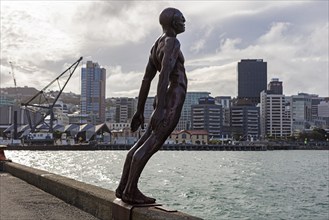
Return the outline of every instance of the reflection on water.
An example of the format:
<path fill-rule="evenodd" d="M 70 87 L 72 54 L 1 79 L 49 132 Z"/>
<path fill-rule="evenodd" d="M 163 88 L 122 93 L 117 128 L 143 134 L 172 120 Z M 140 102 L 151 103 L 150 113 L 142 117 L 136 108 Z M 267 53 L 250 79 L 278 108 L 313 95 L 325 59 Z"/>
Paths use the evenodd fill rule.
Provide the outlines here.
<path fill-rule="evenodd" d="M 153 156 L 143 171 L 139 184 L 140 189 L 146 194 L 155 197 L 158 202 L 170 207 L 209 220 L 222 219 L 328 219 L 329 213 L 329 196 L 328 192 L 329 174 L 329 151 L 275 151 L 259 152 L 191 151 L 161 151 Z M 41 169 L 112 190 L 117 186 L 127 151 L 6 151 L 6 156 L 15 162 Z"/>

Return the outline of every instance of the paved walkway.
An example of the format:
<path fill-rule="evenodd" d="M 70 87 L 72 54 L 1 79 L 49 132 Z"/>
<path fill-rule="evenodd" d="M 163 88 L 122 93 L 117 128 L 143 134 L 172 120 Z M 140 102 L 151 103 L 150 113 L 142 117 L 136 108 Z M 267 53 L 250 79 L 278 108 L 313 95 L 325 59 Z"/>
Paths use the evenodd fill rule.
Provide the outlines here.
<path fill-rule="evenodd" d="M 96 220 L 99 219 L 73 206 L 68 204 L 61 200 L 20 179 L 15 177 L 8 173 L 0 172 L 0 219 L 3 220 L 74 220 Z"/>

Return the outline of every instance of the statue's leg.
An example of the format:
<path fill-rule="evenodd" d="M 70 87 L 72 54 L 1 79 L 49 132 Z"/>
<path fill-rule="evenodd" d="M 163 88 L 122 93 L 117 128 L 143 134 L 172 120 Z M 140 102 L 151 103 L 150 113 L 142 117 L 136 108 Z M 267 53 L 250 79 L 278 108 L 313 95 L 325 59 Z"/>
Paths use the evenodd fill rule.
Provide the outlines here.
<path fill-rule="evenodd" d="M 165 116 L 163 121 L 161 125 L 154 130 L 148 138 L 135 152 L 132 157 L 130 166 L 129 175 L 127 181 L 126 186 L 122 195 L 122 201 L 132 204 L 143 204 L 154 203 L 156 199 L 145 196 L 138 189 L 138 181 L 142 171 L 146 164 L 153 154 L 157 152 L 171 133 L 175 128 L 179 120 L 182 107 L 184 102 L 185 96 L 186 91 L 177 84 L 171 86 L 167 93 L 166 97 L 166 102 L 167 104 L 165 112 Z"/>
<path fill-rule="evenodd" d="M 122 194 L 126 186 L 129 174 L 132 158 L 134 154 L 144 143 L 147 140 L 151 133 L 152 132 L 150 127 L 149 126 L 146 130 L 146 131 L 142 136 L 134 145 L 128 152 L 124 164 L 120 182 L 116 190 L 116 196 L 117 198 L 121 198 L 122 196 Z"/>
<path fill-rule="evenodd" d="M 124 191 L 122 197 L 122 201 L 132 204 L 145 204 L 154 203 L 156 199 L 145 196 L 138 189 L 137 184 L 142 171 L 146 164 L 153 154 L 159 150 L 166 139 L 152 133 L 142 146 L 135 152 L 132 158 L 130 168 L 128 180 Z"/>

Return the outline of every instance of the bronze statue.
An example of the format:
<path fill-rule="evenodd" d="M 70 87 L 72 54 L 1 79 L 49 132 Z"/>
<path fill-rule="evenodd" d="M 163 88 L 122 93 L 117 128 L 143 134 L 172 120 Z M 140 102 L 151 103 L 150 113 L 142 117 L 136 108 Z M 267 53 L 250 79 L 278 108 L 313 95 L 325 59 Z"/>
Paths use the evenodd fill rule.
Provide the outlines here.
<path fill-rule="evenodd" d="M 187 88 L 187 80 L 184 65 L 184 58 L 180 48 L 180 44 L 176 37 L 179 34 L 185 31 L 185 19 L 182 13 L 178 9 L 172 8 L 166 8 L 160 13 L 159 20 L 163 30 L 163 34 L 157 39 L 152 48 L 140 89 L 138 101 L 137 110 L 133 117 L 131 124 L 131 130 L 136 131 L 140 126 L 144 129 L 144 107 L 149 91 L 151 82 L 159 70 L 159 79 L 157 87 L 157 93 L 154 104 L 154 110 L 151 116 L 150 122 L 145 132 L 130 150 L 127 154 L 123 169 L 122 176 L 118 187 L 116 190 L 116 197 L 120 198 L 125 202 L 131 204 L 150 204 L 155 202 L 154 198 L 147 197 L 140 192 L 137 186 L 140 175 L 146 164 L 153 154 L 157 152 L 175 128 L 179 120 L 186 94 Z"/>

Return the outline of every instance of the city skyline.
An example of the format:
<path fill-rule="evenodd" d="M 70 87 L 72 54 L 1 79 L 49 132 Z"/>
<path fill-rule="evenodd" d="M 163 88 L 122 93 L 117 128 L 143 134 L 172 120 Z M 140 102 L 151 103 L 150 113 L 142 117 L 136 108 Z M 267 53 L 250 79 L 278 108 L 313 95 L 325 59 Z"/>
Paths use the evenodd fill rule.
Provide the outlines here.
<path fill-rule="evenodd" d="M 187 74 L 189 81 L 188 91 L 209 91 L 214 96 L 228 95 L 237 97 L 237 63 L 242 59 L 262 59 L 268 63 L 268 81 L 272 78 L 278 78 L 283 82 L 284 94 L 291 95 L 301 92 L 316 94 L 323 97 L 329 96 L 328 73 L 328 1 L 263 2 L 255 1 L 242 2 L 216 1 L 205 2 L 197 1 L 147 1 L 124 1 L 94 2 L 90 1 L 66 2 L 35 2 L 1 1 L 1 72 L 0 87 L 14 87 L 9 60 L 13 63 L 18 87 L 28 86 L 40 89 L 80 56 L 84 57 L 84 64 L 89 60 L 98 63 L 107 70 L 106 97 L 138 97 L 138 91 L 153 40 L 162 33 L 157 17 L 163 8 L 170 6 L 179 8 L 187 18 L 186 32 L 179 36 L 186 61 Z M 80 89 L 76 82 L 80 82 L 80 74 L 75 72 L 65 91 L 79 93 Z M 150 96 L 155 94 L 156 80 L 152 85 Z"/>

